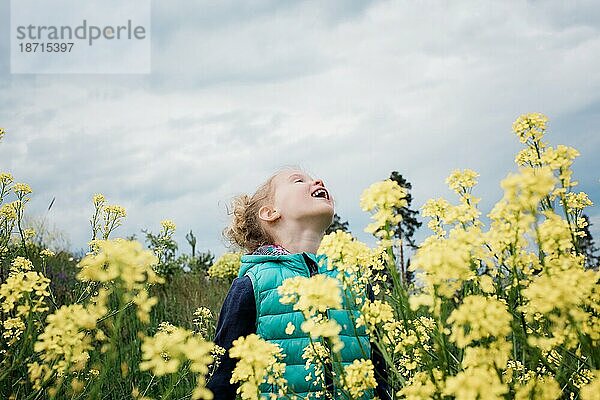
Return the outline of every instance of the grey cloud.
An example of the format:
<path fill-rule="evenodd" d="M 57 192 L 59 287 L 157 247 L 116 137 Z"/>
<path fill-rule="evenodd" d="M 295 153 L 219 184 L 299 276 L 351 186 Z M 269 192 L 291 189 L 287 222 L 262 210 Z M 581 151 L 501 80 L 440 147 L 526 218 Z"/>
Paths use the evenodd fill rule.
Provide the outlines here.
<path fill-rule="evenodd" d="M 258 2 L 250 7 L 239 2 L 205 3 L 182 7 L 156 5 L 155 14 L 161 15 L 154 27 L 159 34 L 157 40 L 153 41 L 153 68 L 158 78 L 152 83 L 162 90 L 176 89 L 180 90 L 226 83 L 272 83 L 319 73 L 331 66 L 328 53 L 323 51 L 319 43 L 320 34 L 338 23 L 361 16 L 373 1 L 359 1 L 347 2 L 335 1 L 326 3 L 276 2 Z"/>
<path fill-rule="evenodd" d="M 600 122 L 600 68 L 597 14 L 600 7 L 586 3 L 583 11 L 554 2 L 542 9 L 537 3 L 460 3 L 412 2 L 242 3 L 157 4 L 153 4 L 153 41 L 154 73 L 149 76 L 34 76 L 0 75 L 0 123 L 10 132 L 0 147 L 0 165 L 34 186 L 32 211 L 42 214 L 54 195 L 58 201 L 48 217 L 70 234 L 76 248 L 86 245 L 92 193 L 104 192 L 109 200 L 128 208 L 128 219 L 119 234 L 137 233 L 146 226 L 157 231 L 160 219 L 171 218 L 177 223 L 179 244 L 185 246 L 184 233 L 193 228 L 203 246 L 218 252 L 224 250 L 219 231 L 229 222 L 225 207 L 234 194 L 251 193 L 273 170 L 284 164 L 298 164 L 324 179 L 336 198 L 336 208 L 360 239 L 373 243 L 362 230 L 370 218 L 357 205 L 362 190 L 396 169 L 413 183 L 414 209 L 431 197 L 454 198 L 443 181 L 454 168 L 471 168 L 482 174 L 475 194 L 482 197 L 481 209 L 485 215 L 502 195 L 499 181 L 516 168 L 512 160 L 521 145 L 511 132 L 511 122 L 522 112 L 541 111 L 550 117 L 549 143 L 573 145 L 582 152 L 574 167 L 580 190 L 587 191 L 596 204 L 600 201 L 597 127 Z M 589 209 L 593 221 L 598 221 L 598 206 Z M 428 233 L 424 228 L 418 234 L 421 239 Z"/>

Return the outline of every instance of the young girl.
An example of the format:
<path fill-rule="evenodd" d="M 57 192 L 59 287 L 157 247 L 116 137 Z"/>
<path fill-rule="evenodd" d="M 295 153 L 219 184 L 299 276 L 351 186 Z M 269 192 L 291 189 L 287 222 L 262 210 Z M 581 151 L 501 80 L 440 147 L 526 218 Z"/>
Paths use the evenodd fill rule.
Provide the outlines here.
<path fill-rule="evenodd" d="M 228 351 L 237 337 L 256 333 L 266 340 L 280 345 L 285 355 L 286 370 L 285 375 L 291 392 L 302 398 L 314 398 L 315 391 L 321 389 L 306 379 L 305 361 L 301 356 L 304 348 L 309 342 L 309 338 L 300 328 L 303 316 L 290 306 L 281 304 L 276 288 L 287 278 L 295 276 L 311 276 L 317 273 L 333 274 L 324 267 L 319 267 L 319 261 L 325 256 L 315 255 L 325 232 L 331 223 L 334 213 L 333 197 L 321 180 L 312 178 L 299 168 L 287 167 L 275 173 L 251 196 L 243 195 L 234 199 L 232 225 L 224 230 L 225 236 L 236 246 L 246 250 L 247 254 L 243 256 L 239 276 L 233 282 L 220 313 L 214 342 Z M 354 305 L 343 304 L 345 309 L 330 315 L 342 326 L 341 338 L 344 346 L 340 354 L 344 365 L 365 356 L 364 347 L 370 352 L 376 371 L 378 398 L 388 399 L 384 362 L 374 346 L 370 346 L 366 334 L 356 336 L 354 327 L 349 324 L 348 311 L 355 312 Z M 227 352 L 208 385 L 216 399 L 235 399 L 236 387 L 229 382 L 237 359 L 230 359 Z M 288 322 L 292 322 L 296 328 L 290 336 L 285 332 Z M 327 385 L 333 387 L 330 376 Z"/>

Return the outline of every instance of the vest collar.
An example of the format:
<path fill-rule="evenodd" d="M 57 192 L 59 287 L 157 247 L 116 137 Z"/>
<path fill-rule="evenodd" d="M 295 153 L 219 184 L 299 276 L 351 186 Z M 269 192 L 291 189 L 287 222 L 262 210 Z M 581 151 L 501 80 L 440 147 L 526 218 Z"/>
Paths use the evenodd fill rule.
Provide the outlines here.
<path fill-rule="evenodd" d="M 242 255 L 241 260 L 241 265 L 238 276 L 241 277 L 251 268 L 257 264 L 268 262 L 273 263 L 280 263 L 284 266 L 298 271 L 309 277 L 310 275 L 309 270 L 303 255 L 305 254 L 319 265 L 319 273 L 327 272 L 327 257 L 323 254 L 316 254 L 308 252 L 304 252 L 302 253 L 272 254 L 250 254 Z"/>

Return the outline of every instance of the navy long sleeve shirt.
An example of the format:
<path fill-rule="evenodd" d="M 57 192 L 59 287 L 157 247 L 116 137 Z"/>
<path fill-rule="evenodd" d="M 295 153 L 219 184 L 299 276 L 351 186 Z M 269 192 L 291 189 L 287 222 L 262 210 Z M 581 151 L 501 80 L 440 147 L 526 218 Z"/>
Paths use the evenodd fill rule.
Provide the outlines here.
<path fill-rule="evenodd" d="M 213 392 L 215 400 L 235 400 L 237 386 L 229 382 L 237 360 L 229 357 L 228 351 L 232 346 L 232 341 L 241 336 L 246 336 L 252 333 L 256 333 L 256 308 L 252 283 L 249 277 L 245 276 L 234 280 L 223 304 L 218 320 L 214 342 L 226 350 L 225 355 L 221 358 L 221 362 L 206 387 Z M 388 386 L 386 381 L 387 373 L 384 360 L 376 346 L 372 344 L 372 361 L 374 365 L 376 379 L 378 383 L 376 390 L 377 396 L 383 400 L 390 399 Z M 368 296 L 372 299 L 373 295 L 371 290 Z"/>

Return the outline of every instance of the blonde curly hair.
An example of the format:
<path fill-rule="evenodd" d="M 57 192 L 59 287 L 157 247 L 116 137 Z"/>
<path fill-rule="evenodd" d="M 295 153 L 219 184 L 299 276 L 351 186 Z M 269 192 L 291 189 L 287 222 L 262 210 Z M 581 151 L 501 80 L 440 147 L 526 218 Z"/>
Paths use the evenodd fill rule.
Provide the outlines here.
<path fill-rule="evenodd" d="M 223 235 L 233 247 L 237 247 L 240 250 L 245 250 L 249 253 L 253 252 L 262 245 L 276 243 L 276 238 L 271 235 L 265 227 L 258 216 L 258 212 L 263 205 L 273 204 L 275 191 L 274 179 L 283 172 L 290 170 L 298 170 L 303 171 L 303 169 L 297 166 L 286 166 L 281 168 L 273 174 L 262 184 L 257 189 L 253 195 L 242 194 L 234 197 L 231 203 L 231 211 L 228 211 L 228 215 L 232 215 L 232 220 L 230 225 L 223 230 Z"/>

